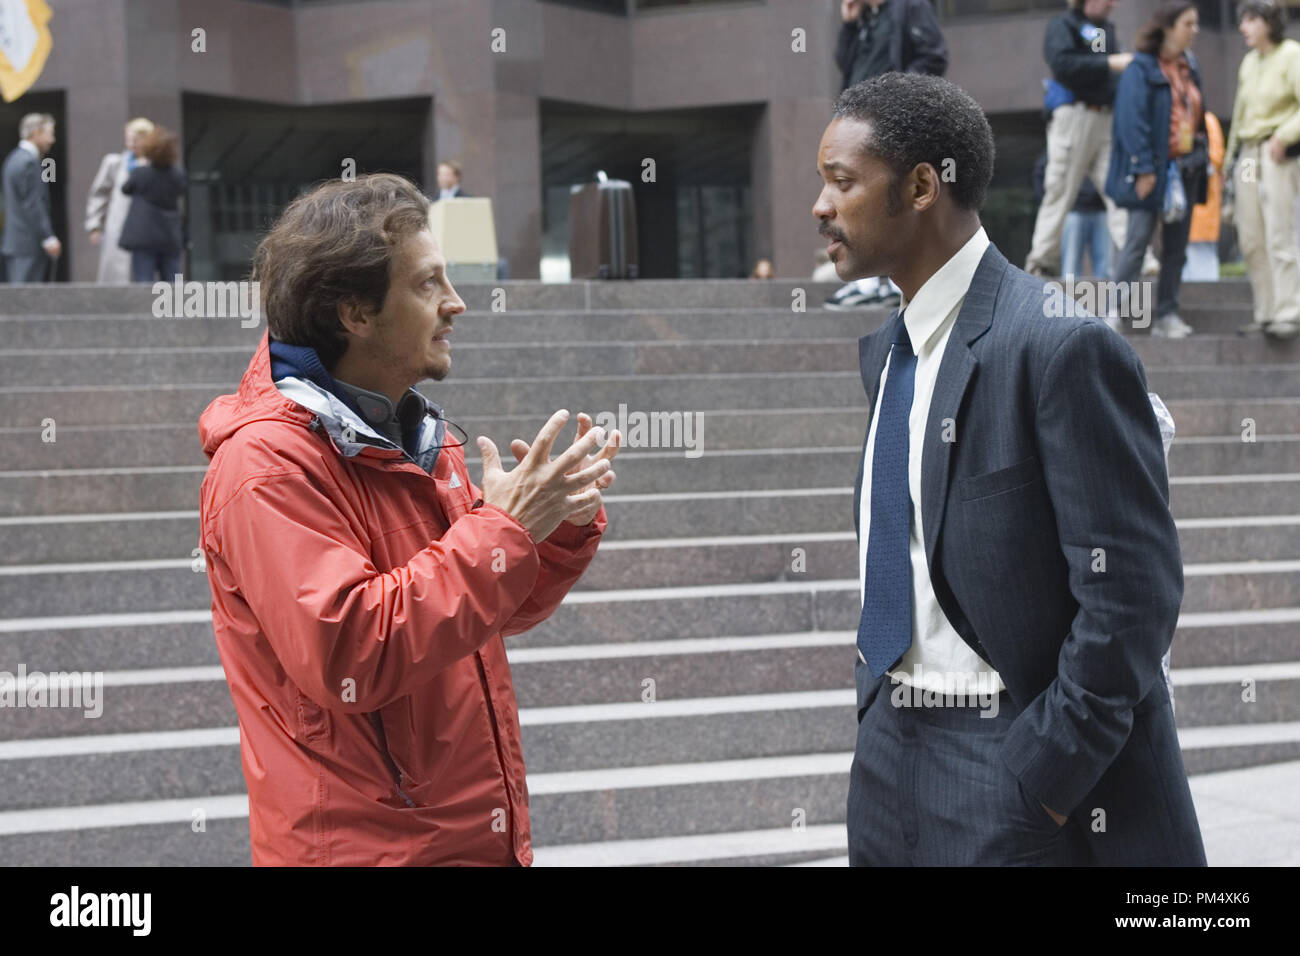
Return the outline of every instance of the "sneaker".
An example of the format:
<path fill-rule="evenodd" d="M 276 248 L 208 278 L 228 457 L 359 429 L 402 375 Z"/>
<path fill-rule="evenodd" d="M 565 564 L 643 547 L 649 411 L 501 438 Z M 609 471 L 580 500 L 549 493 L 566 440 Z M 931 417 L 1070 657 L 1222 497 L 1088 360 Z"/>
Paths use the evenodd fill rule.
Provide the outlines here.
<path fill-rule="evenodd" d="M 1259 332 L 1267 331 L 1268 323 L 1255 320 L 1247 324 L 1238 327 L 1236 331 L 1237 335 L 1247 336 Z"/>
<path fill-rule="evenodd" d="M 1151 334 L 1157 337 L 1184 338 L 1192 334 L 1193 330 L 1191 326 L 1186 323 L 1174 312 L 1155 320 L 1152 327 Z"/>
<path fill-rule="evenodd" d="M 1279 339 L 1288 339 L 1293 338 L 1300 333 L 1300 324 L 1290 320 L 1280 320 L 1271 322 L 1264 326 L 1264 331 L 1268 336 Z"/>
<path fill-rule="evenodd" d="M 858 282 L 850 282 L 824 301 L 823 307 L 832 310 L 850 310 L 870 307 L 876 304 L 876 293 L 863 291 Z"/>

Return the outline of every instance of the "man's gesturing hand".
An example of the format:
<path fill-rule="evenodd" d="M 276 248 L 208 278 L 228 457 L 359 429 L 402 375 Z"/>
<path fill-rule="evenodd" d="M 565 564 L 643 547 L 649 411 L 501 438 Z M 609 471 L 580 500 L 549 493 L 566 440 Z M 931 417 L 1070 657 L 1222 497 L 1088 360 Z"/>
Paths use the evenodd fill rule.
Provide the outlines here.
<path fill-rule="evenodd" d="M 584 466 L 588 454 L 604 441 L 604 429 L 596 428 L 589 431 L 554 461 L 549 460 L 553 442 L 568 420 L 568 411 L 561 410 L 555 413 L 542 428 L 517 467 L 508 473 L 503 470 L 497 447 L 486 435 L 477 438 L 483 465 L 483 500 L 509 513 L 525 527 L 536 541 L 544 540 L 572 513 L 589 505 L 593 498 L 599 501 L 599 491 L 593 484 L 611 468 L 608 458 L 599 458 L 592 464 Z"/>
<path fill-rule="evenodd" d="M 597 478 L 595 482 L 583 489 L 584 492 L 596 491 L 586 503 L 581 505 L 564 520 L 576 526 L 585 526 L 593 520 L 603 503 L 600 491 L 609 487 L 615 481 L 616 476 L 612 469 L 612 461 L 622 444 L 622 435 L 617 429 L 610 433 L 608 442 L 597 457 L 584 457 L 581 467 L 587 467 L 599 460 L 608 460 L 611 464 L 611 470 Z M 579 413 L 575 444 L 582 440 L 592 428 L 592 419 L 585 413 Z M 517 460 L 522 463 L 530 449 L 530 445 L 519 438 L 511 442 L 511 449 Z"/>

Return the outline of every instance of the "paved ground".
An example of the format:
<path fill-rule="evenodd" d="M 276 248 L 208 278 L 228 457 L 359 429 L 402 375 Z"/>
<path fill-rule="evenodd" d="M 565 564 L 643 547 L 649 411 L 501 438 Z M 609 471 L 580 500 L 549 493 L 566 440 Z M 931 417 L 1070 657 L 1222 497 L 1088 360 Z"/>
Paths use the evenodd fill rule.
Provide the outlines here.
<path fill-rule="evenodd" d="M 1191 785 L 1209 861 L 1210 866 L 1300 866 L 1300 773 L 1300 760 L 1239 770 L 1192 776 Z"/>

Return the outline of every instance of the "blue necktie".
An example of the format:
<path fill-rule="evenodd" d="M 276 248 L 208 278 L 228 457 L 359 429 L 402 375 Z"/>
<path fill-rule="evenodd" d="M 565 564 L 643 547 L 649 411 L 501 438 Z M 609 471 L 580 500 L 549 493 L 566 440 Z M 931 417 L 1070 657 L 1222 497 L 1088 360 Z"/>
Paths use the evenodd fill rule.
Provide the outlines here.
<path fill-rule="evenodd" d="M 857 636 L 857 645 L 873 676 L 878 678 L 910 648 L 912 635 L 910 539 L 911 503 L 909 488 L 909 421 L 913 397 L 916 360 L 902 316 L 891 355 L 874 439 L 868 548 L 866 561 L 864 601 Z"/>

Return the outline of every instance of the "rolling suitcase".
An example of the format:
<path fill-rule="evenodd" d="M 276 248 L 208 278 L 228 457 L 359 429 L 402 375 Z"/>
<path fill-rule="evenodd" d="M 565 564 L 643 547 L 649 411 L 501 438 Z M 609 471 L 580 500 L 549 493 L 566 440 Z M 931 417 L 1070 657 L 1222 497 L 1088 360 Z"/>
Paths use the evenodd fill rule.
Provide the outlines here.
<path fill-rule="evenodd" d="M 626 181 L 608 179 L 602 171 L 597 182 L 575 187 L 570 197 L 570 236 L 569 240 L 570 274 L 572 279 L 636 279 L 638 274 L 638 258 L 635 204 L 631 184 Z"/>

